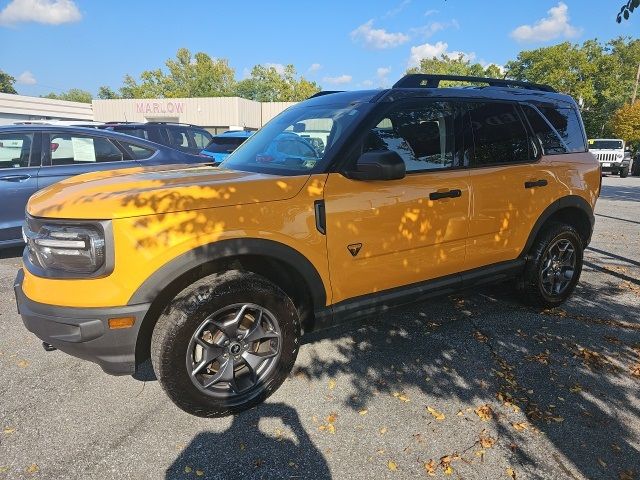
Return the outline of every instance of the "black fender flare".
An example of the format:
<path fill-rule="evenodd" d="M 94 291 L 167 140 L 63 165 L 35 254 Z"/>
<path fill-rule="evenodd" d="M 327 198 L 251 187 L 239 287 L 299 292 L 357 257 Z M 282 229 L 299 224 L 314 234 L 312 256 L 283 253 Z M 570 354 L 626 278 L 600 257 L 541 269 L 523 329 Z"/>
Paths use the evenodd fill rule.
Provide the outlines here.
<path fill-rule="evenodd" d="M 590 204 L 582 197 L 575 195 L 570 195 L 561 198 L 555 201 L 545 209 L 537 220 L 532 229 L 525 245 L 520 255 L 520 258 L 526 257 L 540 231 L 549 218 L 554 214 L 559 211 L 566 208 L 576 208 L 584 212 L 588 217 L 590 224 L 589 236 L 586 243 L 589 244 L 595 221 L 595 217 Z"/>
<path fill-rule="evenodd" d="M 307 283 L 315 308 L 323 308 L 326 304 L 326 293 L 324 284 L 318 272 L 311 262 L 303 255 L 293 248 L 277 241 L 262 239 L 246 238 L 223 240 L 201 246 L 180 255 L 158 269 L 144 281 L 131 297 L 128 303 L 130 305 L 153 302 L 159 294 L 177 278 L 193 269 L 213 260 L 250 255 L 258 255 L 284 262 L 298 272 Z"/>

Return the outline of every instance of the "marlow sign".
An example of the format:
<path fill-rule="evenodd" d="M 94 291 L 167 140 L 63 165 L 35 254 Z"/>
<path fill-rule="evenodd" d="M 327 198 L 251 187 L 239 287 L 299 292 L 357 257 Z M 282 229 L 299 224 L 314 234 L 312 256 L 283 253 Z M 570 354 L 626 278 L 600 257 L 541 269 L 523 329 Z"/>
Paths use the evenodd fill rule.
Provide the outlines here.
<path fill-rule="evenodd" d="M 184 113 L 185 107 L 185 102 L 165 102 L 161 103 L 157 102 L 139 102 L 135 104 L 137 113 L 147 114 L 152 113 L 158 113 L 167 114 L 165 113 L 177 114 Z"/>

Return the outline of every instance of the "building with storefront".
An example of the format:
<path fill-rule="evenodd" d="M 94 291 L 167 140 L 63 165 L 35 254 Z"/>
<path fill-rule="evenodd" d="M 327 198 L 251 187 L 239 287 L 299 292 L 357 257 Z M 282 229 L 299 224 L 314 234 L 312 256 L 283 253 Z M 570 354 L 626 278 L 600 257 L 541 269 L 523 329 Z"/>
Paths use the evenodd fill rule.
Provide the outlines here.
<path fill-rule="evenodd" d="M 107 122 L 138 122 L 157 121 L 185 123 L 201 126 L 214 133 L 229 130 L 238 130 L 242 129 L 257 130 L 273 117 L 294 103 L 283 102 L 263 103 L 236 97 L 149 99 L 127 99 L 95 100 L 90 104 L 8 94 L 0 94 L 0 125 L 24 121 L 51 120 L 69 120 Z"/>

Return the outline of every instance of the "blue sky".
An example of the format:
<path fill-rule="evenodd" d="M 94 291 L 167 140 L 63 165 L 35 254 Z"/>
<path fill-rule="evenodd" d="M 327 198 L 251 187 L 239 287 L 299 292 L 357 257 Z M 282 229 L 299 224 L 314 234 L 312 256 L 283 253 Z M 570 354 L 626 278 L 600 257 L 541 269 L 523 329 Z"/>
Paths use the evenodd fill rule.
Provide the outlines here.
<path fill-rule="evenodd" d="M 397 0 L 370 2 L 348 1 L 247 1 L 243 2 L 191 0 L 174 1 L 144 0 L 0 0 L 0 68 L 19 79 L 18 92 L 29 96 L 78 87 L 95 93 L 101 84 L 119 88 L 125 73 L 137 76 L 141 71 L 159 67 L 181 47 L 228 59 L 240 79 L 256 64 L 294 64 L 298 72 L 328 89 L 354 89 L 390 85 L 421 57 L 437 54 L 461 52 L 482 63 L 504 64 L 521 50 L 550 45 L 567 40 L 578 42 L 591 38 L 606 40 L 622 35 L 640 37 L 640 12 L 634 13 L 629 21 L 617 24 L 614 18 L 624 0 L 539 0 L 526 2 L 502 1 L 481 2 L 468 0 Z"/>

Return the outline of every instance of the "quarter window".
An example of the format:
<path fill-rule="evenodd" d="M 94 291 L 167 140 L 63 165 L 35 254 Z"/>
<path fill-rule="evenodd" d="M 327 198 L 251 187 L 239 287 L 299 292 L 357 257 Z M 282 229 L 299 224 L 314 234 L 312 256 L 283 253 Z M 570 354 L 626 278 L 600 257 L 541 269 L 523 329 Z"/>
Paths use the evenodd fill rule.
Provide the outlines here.
<path fill-rule="evenodd" d="M 33 134 L 11 133 L 13 134 L 0 134 L 0 168 L 15 168 L 28 167 L 29 165 L 31 150 L 33 143 Z"/>
<path fill-rule="evenodd" d="M 559 134 L 567 148 L 568 152 L 583 152 L 587 150 L 582 125 L 577 113 L 575 109 L 557 107 L 553 105 L 536 105 L 539 109 Z"/>
<path fill-rule="evenodd" d="M 522 107 L 526 117 L 531 127 L 533 132 L 538 139 L 543 149 L 545 155 L 554 155 L 567 153 L 567 148 L 566 146 L 553 127 L 547 122 L 545 118 L 540 115 L 537 110 L 527 105 L 523 105 Z"/>
<path fill-rule="evenodd" d="M 99 137 L 92 137 L 52 134 L 50 142 L 51 165 L 58 165 L 81 164 L 100 162 L 114 162 L 123 160 L 123 154 L 112 142 L 105 138 Z"/>
<path fill-rule="evenodd" d="M 376 127 L 369 131 L 364 143 L 363 151 L 388 150 L 397 152 L 404 161 L 407 172 L 416 171 L 452 168 L 454 164 L 454 138 L 453 134 L 454 110 L 448 102 L 430 102 L 410 107 L 403 107 L 393 111 L 380 121 Z"/>
<path fill-rule="evenodd" d="M 517 163 L 532 161 L 529 140 L 523 123 L 514 104 L 495 102 L 488 102 L 484 103 L 470 103 L 468 107 L 475 146 L 475 166 Z"/>
<path fill-rule="evenodd" d="M 202 132 L 198 130 L 190 129 L 189 131 L 194 141 L 197 148 L 204 149 L 210 142 L 212 137 L 206 135 Z"/>
<path fill-rule="evenodd" d="M 145 160 L 151 157 L 156 151 L 156 150 L 150 148 L 144 147 L 137 145 L 124 142 L 120 142 L 126 148 L 130 150 L 134 158 L 138 160 Z"/>

